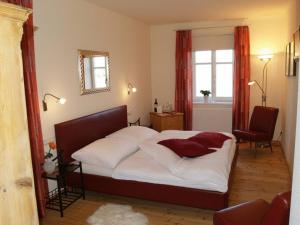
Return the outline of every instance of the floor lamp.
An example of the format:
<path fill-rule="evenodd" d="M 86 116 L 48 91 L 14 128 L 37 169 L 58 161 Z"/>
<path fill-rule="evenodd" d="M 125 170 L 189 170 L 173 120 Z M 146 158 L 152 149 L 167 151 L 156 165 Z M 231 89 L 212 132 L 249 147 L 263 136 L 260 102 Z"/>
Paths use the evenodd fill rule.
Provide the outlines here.
<path fill-rule="evenodd" d="M 267 75 L 268 69 L 267 67 L 273 56 L 274 55 L 268 54 L 264 55 L 261 55 L 258 57 L 260 60 L 265 62 L 263 69 L 262 83 L 260 86 L 259 83 L 255 80 L 253 80 L 248 83 L 249 86 L 251 86 L 255 84 L 258 86 L 262 93 L 262 106 L 267 106 L 267 94 L 266 96 L 267 90 Z"/>

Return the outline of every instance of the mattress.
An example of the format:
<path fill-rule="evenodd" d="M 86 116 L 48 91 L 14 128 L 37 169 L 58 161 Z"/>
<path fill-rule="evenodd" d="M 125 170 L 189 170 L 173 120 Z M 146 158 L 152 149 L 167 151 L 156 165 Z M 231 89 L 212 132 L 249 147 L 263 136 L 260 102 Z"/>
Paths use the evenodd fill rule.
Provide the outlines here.
<path fill-rule="evenodd" d="M 82 163 L 82 169 L 84 174 L 90 174 L 95 175 L 108 177 L 112 177 L 112 176 L 114 169 L 106 167 L 107 166 L 91 164 Z M 78 169 L 74 172 L 79 172 L 79 169 Z"/>

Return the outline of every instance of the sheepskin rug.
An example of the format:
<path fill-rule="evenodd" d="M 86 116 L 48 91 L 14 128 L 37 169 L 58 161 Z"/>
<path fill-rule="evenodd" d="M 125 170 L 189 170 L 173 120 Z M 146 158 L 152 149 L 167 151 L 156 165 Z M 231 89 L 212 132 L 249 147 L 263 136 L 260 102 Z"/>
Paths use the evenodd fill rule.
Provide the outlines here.
<path fill-rule="evenodd" d="M 87 222 L 91 225 L 146 225 L 148 224 L 148 220 L 146 216 L 140 213 L 137 213 L 133 211 L 131 206 L 123 205 L 111 204 L 107 204 L 98 208 L 87 220 Z"/>

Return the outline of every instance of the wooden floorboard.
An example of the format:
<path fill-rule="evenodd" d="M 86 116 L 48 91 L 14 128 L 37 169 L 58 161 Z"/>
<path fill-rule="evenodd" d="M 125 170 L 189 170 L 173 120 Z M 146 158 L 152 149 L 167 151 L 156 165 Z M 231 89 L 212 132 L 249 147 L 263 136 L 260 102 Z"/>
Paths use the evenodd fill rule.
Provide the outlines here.
<path fill-rule="evenodd" d="M 272 154 L 269 149 L 264 149 L 260 150 L 255 159 L 254 154 L 249 148 L 248 144 L 243 144 L 240 148 L 237 164 L 234 170 L 232 188 L 229 196 L 230 200 L 230 205 L 234 205 L 246 201 L 261 198 L 270 201 L 278 192 L 282 192 L 290 189 L 291 183 L 288 168 L 280 146 L 274 146 L 274 151 Z M 79 200 L 64 211 L 65 216 L 62 219 L 57 211 L 47 210 L 47 216 L 41 222 L 42 225 L 86 225 L 86 219 L 100 206 L 106 203 L 127 204 L 132 206 L 135 211 L 143 213 L 147 216 L 150 222 L 149 225 L 212 225 L 213 211 L 198 209 L 167 204 L 156 203 L 152 202 L 127 198 L 112 196 L 96 193 L 88 192 L 86 200 Z"/>

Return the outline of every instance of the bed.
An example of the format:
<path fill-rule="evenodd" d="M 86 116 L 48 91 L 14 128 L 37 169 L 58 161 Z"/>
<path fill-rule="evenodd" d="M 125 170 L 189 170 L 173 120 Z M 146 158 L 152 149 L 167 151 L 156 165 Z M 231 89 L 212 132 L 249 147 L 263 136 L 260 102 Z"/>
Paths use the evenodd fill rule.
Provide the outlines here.
<path fill-rule="evenodd" d="M 228 207 L 228 194 L 230 190 L 232 177 L 232 169 L 235 165 L 237 154 L 234 143 L 229 150 L 232 155 L 232 159 L 228 165 L 228 180 L 226 180 L 226 187 L 216 188 L 209 186 L 205 182 L 191 183 L 182 182 L 182 180 L 177 177 L 170 175 L 162 165 L 149 159 L 147 154 L 140 150 L 136 151 L 131 155 L 119 163 L 117 167 L 113 170 L 83 163 L 85 189 L 102 193 L 130 197 L 159 202 L 175 204 L 205 209 L 218 210 Z M 72 154 L 94 142 L 127 127 L 127 107 L 124 105 L 97 113 L 61 123 L 55 125 L 55 132 L 58 152 L 62 155 L 63 163 L 69 163 L 73 161 Z M 68 182 L 72 185 L 80 185 L 80 179 L 78 173 L 74 172 L 68 178 Z M 169 131 L 164 135 L 174 135 L 173 131 Z M 159 174 L 159 177 L 154 177 L 153 174 Z"/>

